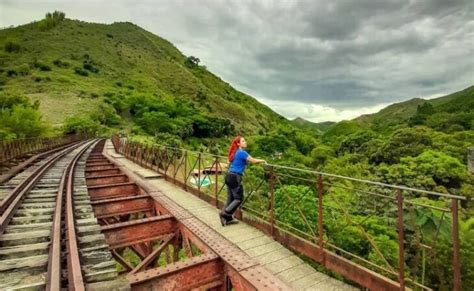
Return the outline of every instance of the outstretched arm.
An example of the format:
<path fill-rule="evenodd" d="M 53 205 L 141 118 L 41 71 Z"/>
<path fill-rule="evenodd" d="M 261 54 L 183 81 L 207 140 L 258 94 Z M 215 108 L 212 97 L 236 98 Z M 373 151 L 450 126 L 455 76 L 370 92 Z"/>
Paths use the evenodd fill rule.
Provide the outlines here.
<path fill-rule="evenodd" d="M 252 157 L 250 155 L 247 157 L 247 161 L 248 161 L 255 164 L 262 163 L 266 163 L 266 161 L 262 159 L 256 159 Z"/>

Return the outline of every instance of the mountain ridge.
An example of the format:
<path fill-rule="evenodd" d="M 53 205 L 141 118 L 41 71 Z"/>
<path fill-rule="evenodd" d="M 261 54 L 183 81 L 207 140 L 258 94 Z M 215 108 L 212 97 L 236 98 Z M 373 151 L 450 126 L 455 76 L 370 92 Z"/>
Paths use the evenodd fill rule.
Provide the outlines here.
<path fill-rule="evenodd" d="M 417 113 L 417 107 L 426 103 L 430 104 L 435 108 L 442 110 L 441 105 L 451 102 L 458 103 L 465 103 L 466 96 L 474 101 L 474 86 L 469 86 L 469 87 L 453 93 L 443 96 L 431 99 L 415 98 L 400 102 L 395 103 L 388 106 L 375 113 L 361 115 L 351 120 L 358 122 L 363 125 L 375 122 L 380 122 L 384 120 L 388 120 L 400 122 L 408 119 Z"/>
<path fill-rule="evenodd" d="M 102 24 L 66 19 L 46 31 L 39 28 L 40 21 L 0 30 L 0 47 L 5 47 L 10 43 L 20 47 L 16 52 L 0 51 L 0 66 L 4 68 L 0 72 L 0 85 L 4 93 L 23 94 L 48 106 L 41 105 L 40 109 L 47 120 L 57 125 L 61 125 L 65 119 L 76 114 L 86 114 L 102 103 L 111 94 L 124 97 L 142 94 L 173 100 L 184 98 L 192 102 L 198 112 L 230 120 L 235 126 L 237 131 L 256 133 L 260 130 L 265 131 L 280 124 L 289 124 L 289 121 L 252 97 L 237 90 L 199 64 L 192 66 L 186 65 L 187 58 L 170 42 L 129 22 L 115 22 L 111 24 Z M 87 71 L 91 68 L 96 71 Z"/>

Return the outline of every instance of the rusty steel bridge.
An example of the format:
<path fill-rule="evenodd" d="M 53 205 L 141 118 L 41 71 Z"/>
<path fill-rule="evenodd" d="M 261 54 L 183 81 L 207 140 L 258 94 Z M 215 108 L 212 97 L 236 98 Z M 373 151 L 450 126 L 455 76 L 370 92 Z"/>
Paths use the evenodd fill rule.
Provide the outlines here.
<path fill-rule="evenodd" d="M 450 229 L 452 282 L 452 290 L 461 290 L 458 206 L 465 197 L 380 183 L 309 170 L 273 165 L 266 166 L 261 177 L 246 180 L 246 201 L 237 214 L 240 224 L 222 227 L 217 214 L 225 198 L 224 176 L 227 170 L 226 157 L 160 145 L 144 145 L 115 135 L 110 139 L 69 136 L 46 139 L 29 139 L 0 142 L 0 290 L 326 290 L 356 290 L 362 288 L 373 290 L 433 290 L 424 280 L 427 260 L 436 254 L 437 246 L 424 241 L 415 225 L 406 236 L 404 221 L 412 221 L 415 208 L 439 212 L 442 226 Z M 395 263 L 387 258 L 363 223 L 352 219 L 344 203 L 335 197 L 331 206 L 323 199 L 335 191 L 343 191 L 366 198 L 374 212 L 366 218 L 382 213 L 387 219 L 387 225 L 394 228 L 398 237 L 398 257 Z M 344 227 L 355 226 L 363 235 L 378 260 L 369 260 L 333 243 L 325 224 L 328 209 L 344 218 Z M 438 207 L 422 203 L 412 198 L 427 195 L 445 201 L 449 207 Z M 339 274 L 346 283 L 314 270 L 316 264 Z M 305 193 L 296 198 L 289 195 L 288 189 L 295 185 L 304 186 Z M 299 219 L 297 224 L 290 224 L 282 218 L 286 212 Z M 416 252 L 415 260 L 405 258 L 407 246 Z M 302 207 L 303 200 L 314 207 Z"/>

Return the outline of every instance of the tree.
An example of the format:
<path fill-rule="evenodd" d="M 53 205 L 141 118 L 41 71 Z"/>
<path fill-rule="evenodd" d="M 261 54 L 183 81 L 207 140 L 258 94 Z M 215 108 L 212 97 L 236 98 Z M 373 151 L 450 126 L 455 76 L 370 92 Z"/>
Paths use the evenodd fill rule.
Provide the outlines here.
<path fill-rule="evenodd" d="M 414 128 L 405 128 L 395 131 L 390 138 L 379 150 L 374 158 L 378 163 L 383 162 L 390 164 L 395 164 L 403 157 L 412 156 L 416 156 L 432 145 L 432 141 L 430 133 L 426 127 L 416 127 Z"/>
<path fill-rule="evenodd" d="M 63 125 L 62 129 L 63 133 L 68 134 L 94 134 L 100 131 L 101 129 L 99 122 L 89 117 L 73 116 L 66 119 Z"/>
<path fill-rule="evenodd" d="M 317 146 L 311 151 L 310 155 L 313 161 L 312 166 L 318 168 L 322 168 L 326 162 L 329 158 L 334 156 L 334 151 L 331 147 L 321 144 Z"/>
<path fill-rule="evenodd" d="M 19 138 L 38 137 L 46 134 L 49 130 L 48 124 L 42 120 L 42 117 L 39 111 L 39 101 L 32 102 L 25 96 L 21 95 L 9 94 L 0 91 L 0 138 L 4 139 L 9 138 Z"/>
<path fill-rule="evenodd" d="M 152 111 L 154 112 L 145 112 L 142 117 L 138 121 L 138 123 L 148 134 L 155 135 L 158 133 L 174 133 L 175 127 L 172 120 L 167 113 L 163 112 L 158 112 Z"/>
<path fill-rule="evenodd" d="M 65 13 L 60 11 L 55 11 L 52 13 L 48 12 L 47 14 L 46 12 L 45 18 L 38 23 L 39 28 L 43 30 L 51 29 L 57 25 L 65 19 Z"/>
<path fill-rule="evenodd" d="M 266 136 L 259 138 L 256 142 L 260 151 L 268 155 L 271 155 L 277 152 L 278 152 L 282 153 L 286 151 L 291 144 L 290 143 L 287 137 L 287 136 L 277 134 L 273 134 L 273 135 Z"/>
<path fill-rule="evenodd" d="M 185 65 L 190 68 L 194 68 L 198 66 L 200 61 L 200 59 L 196 57 L 192 56 L 189 56 L 185 61 Z"/>
<path fill-rule="evenodd" d="M 312 150 L 315 146 L 315 143 L 313 138 L 309 135 L 298 131 L 295 136 L 294 141 L 296 147 L 299 152 L 305 155 L 308 155 Z"/>
<path fill-rule="evenodd" d="M 466 167 L 457 159 L 440 152 L 431 150 L 427 150 L 416 157 L 409 157 L 401 158 L 399 163 L 392 165 L 382 165 L 378 168 L 379 174 L 383 181 L 388 183 L 405 185 L 416 188 L 446 192 L 446 189 L 459 189 L 462 182 L 466 181 L 468 175 Z"/>
<path fill-rule="evenodd" d="M 373 131 L 367 130 L 360 130 L 350 135 L 341 142 L 337 151 L 338 155 L 342 155 L 345 153 L 363 153 L 367 151 L 367 143 L 378 137 L 376 135 Z"/>

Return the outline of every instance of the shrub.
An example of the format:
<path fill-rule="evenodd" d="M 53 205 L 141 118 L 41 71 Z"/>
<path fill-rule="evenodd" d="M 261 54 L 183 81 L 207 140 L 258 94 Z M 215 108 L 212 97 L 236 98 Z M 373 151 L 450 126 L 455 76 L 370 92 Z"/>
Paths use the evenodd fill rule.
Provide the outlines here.
<path fill-rule="evenodd" d="M 88 72 L 79 67 L 75 67 L 74 72 L 75 70 L 75 73 L 81 76 L 88 76 Z"/>
<path fill-rule="evenodd" d="M 61 67 L 65 68 L 69 67 L 69 63 L 67 62 L 62 61 L 58 59 L 57 59 L 53 61 L 53 64 L 57 66 L 57 67 Z"/>
<path fill-rule="evenodd" d="M 216 117 L 195 115 L 192 125 L 193 131 L 193 136 L 200 137 L 220 137 L 231 134 L 235 131 L 234 127 L 230 120 Z"/>
<path fill-rule="evenodd" d="M 5 43 L 4 48 L 5 52 L 10 53 L 18 53 L 20 50 L 20 45 L 17 43 L 10 41 L 9 41 Z"/>
<path fill-rule="evenodd" d="M 91 115 L 91 117 L 95 120 L 96 120 L 101 124 L 107 126 L 120 124 L 120 120 L 121 120 L 120 116 L 118 116 L 115 109 L 111 105 L 107 104 L 101 104 L 96 112 Z"/>
<path fill-rule="evenodd" d="M 30 73 L 30 69 L 28 65 L 27 64 L 23 64 L 19 66 L 17 70 L 18 70 L 19 75 L 24 76 L 28 75 Z"/>
<path fill-rule="evenodd" d="M 47 65 L 42 64 L 39 68 L 41 72 L 42 71 L 51 71 L 51 67 Z"/>
<path fill-rule="evenodd" d="M 173 121 L 167 113 L 161 112 L 145 112 L 142 117 L 138 121 L 138 123 L 148 134 L 155 135 L 160 132 L 165 133 L 169 133 L 173 134 L 176 128 Z"/>
<path fill-rule="evenodd" d="M 0 110 L 7 109 L 11 109 L 16 105 L 20 105 L 31 106 L 31 102 L 30 101 L 26 96 L 13 94 L 1 93 L 0 94 Z"/>
<path fill-rule="evenodd" d="M 89 117 L 82 117 L 74 116 L 66 119 L 62 127 L 63 133 L 68 134 L 93 134 L 98 132 L 100 128 L 100 126 L 99 122 L 94 120 Z"/>
<path fill-rule="evenodd" d="M 94 73 L 98 73 L 99 71 L 99 69 L 95 66 L 94 62 L 89 60 L 85 60 L 83 63 L 83 67 L 84 69 Z"/>
<path fill-rule="evenodd" d="M 38 111 L 39 103 L 37 102 L 32 104 L 27 97 L 23 96 L 6 94 L 0 93 L 0 130 L 2 137 L 16 138 L 35 137 L 45 134 L 49 129 L 46 123 L 42 119 L 40 112 Z"/>
<path fill-rule="evenodd" d="M 127 104 L 123 101 L 124 97 L 122 96 L 116 96 L 112 93 L 110 92 L 106 92 L 104 95 L 104 102 L 113 106 L 117 113 L 124 113 L 127 109 Z"/>
<path fill-rule="evenodd" d="M 33 68 L 34 67 L 40 70 L 41 71 L 51 71 L 51 67 L 45 64 L 35 60 L 33 64 Z"/>
<path fill-rule="evenodd" d="M 105 35 L 109 38 L 113 38 L 113 35 L 108 33 Z"/>
<path fill-rule="evenodd" d="M 7 70 L 6 75 L 9 77 L 13 77 L 18 75 L 18 74 L 15 70 L 11 69 L 9 70 Z"/>

